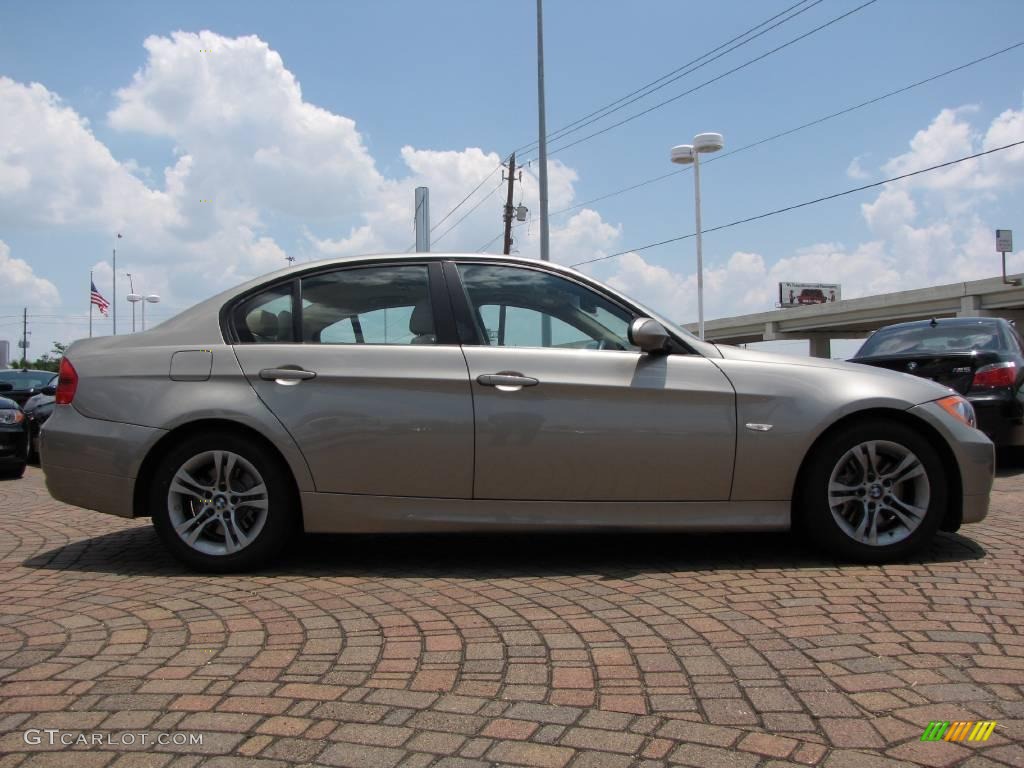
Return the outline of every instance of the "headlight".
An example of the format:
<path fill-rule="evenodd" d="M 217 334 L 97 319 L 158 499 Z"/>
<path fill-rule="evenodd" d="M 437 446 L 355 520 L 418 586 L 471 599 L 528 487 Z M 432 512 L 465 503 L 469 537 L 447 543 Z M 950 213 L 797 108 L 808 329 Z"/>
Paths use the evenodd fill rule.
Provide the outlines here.
<path fill-rule="evenodd" d="M 9 409 L 0 410 L 0 424 L 9 425 L 21 423 L 24 419 L 24 414 L 19 410 Z"/>
<path fill-rule="evenodd" d="M 955 418 L 970 427 L 976 428 L 977 424 L 974 408 L 969 401 L 958 395 L 954 395 L 936 401 L 941 408 Z"/>

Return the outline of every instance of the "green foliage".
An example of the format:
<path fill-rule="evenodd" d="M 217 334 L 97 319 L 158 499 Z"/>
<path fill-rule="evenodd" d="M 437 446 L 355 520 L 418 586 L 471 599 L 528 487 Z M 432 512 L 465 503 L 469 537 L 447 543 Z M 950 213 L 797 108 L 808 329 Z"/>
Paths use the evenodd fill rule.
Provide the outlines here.
<path fill-rule="evenodd" d="M 60 361 L 68 345 L 54 341 L 51 351 L 43 355 L 34 361 L 22 360 L 22 367 L 26 367 L 31 369 L 58 372 Z"/>

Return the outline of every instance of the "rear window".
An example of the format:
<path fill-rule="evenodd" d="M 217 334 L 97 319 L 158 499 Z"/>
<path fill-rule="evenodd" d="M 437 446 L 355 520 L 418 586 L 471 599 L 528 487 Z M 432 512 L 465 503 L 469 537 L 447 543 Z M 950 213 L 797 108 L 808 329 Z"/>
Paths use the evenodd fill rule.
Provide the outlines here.
<path fill-rule="evenodd" d="M 940 324 L 933 326 L 882 329 L 870 337 L 856 354 L 857 358 L 893 355 L 933 354 L 979 351 L 997 351 L 1005 349 L 1006 341 L 998 323 Z"/>
<path fill-rule="evenodd" d="M 52 372 L 43 372 L 37 373 L 33 372 L 9 371 L 4 372 L 0 372 L 0 383 L 8 383 L 12 385 L 14 390 L 25 391 L 33 388 L 38 389 L 47 385 L 54 376 Z"/>

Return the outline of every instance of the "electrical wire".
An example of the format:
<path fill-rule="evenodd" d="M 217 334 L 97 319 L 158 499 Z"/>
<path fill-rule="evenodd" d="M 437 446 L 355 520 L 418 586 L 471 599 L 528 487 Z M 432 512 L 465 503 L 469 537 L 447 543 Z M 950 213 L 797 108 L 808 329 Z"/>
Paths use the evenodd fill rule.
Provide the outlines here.
<path fill-rule="evenodd" d="M 648 114 L 717 82 L 793 45 L 798 42 L 843 20 L 878 1 L 879 0 L 868 0 L 858 6 L 768 51 L 687 90 L 599 130 L 556 148 L 548 150 L 549 156 L 590 140 Z"/>
<path fill-rule="evenodd" d="M 432 246 L 439 242 L 459 225 L 463 221 L 476 210 L 485 202 L 489 200 L 494 193 L 506 183 L 503 179 L 498 185 L 491 190 L 492 191 L 483 197 L 471 208 L 440 236 L 432 240 Z"/>
<path fill-rule="evenodd" d="M 739 35 L 668 73 L 612 102 L 554 131 L 547 136 L 548 141 L 554 141 L 581 129 L 585 126 L 604 118 L 688 75 L 743 46 L 821 3 L 824 0 L 815 0 L 786 18 L 760 31 L 742 42 L 737 42 L 769 23 L 805 4 L 811 0 L 802 0 L 752 27 Z M 538 141 L 533 141 L 515 151 L 532 151 L 538 147 Z M 723 50 L 734 43 L 738 43 L 727 50 Z"/>
<path fill-rule="evenodd" d="M 766 218 L 834 199 L 947 167 L 1019 146 L 1024 145 L 1024 139 L 1012 143 L 890 178 L 846 190 L 811 200 L 777 209 L 710 228 L 702 230 L 702 235 Z M 576 267 L 610 259 L 631 253 L 645 250 L 691 238 L 697 236 L 695 232 L 638 247 L 632 248 L 608 255 L 575 263 L 569 266 Z"/>
<path fill-rule="evenodd" d="M 1024 40 L 968 62 L 891 91 L 792 128 L 758 140 L 733 150 L 717 154 L 701 163 L 705 165 L 790 135 L 869 106 L 984 62 L 1011 51 L 1024 46 Z M 548 214 L 551 216 L 563 214 L 689 171 L 691 166 L 665 173 L 638 183 Z"/>

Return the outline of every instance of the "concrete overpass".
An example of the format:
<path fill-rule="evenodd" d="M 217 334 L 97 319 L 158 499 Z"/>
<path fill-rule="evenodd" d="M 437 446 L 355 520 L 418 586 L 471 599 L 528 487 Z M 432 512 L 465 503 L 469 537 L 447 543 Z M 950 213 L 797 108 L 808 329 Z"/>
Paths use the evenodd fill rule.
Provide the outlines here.
<path fill-rule="evenodd" d="M 938 317 L 971 316 L 1002 316 L 1016 321 L 1024 329 L 1024 286 L 1008 285 L 999 277 L 864 297 L 819 305 L 810 305 L 705 321 L 705 338 L 713 342 L 737 344 L 788 339 L 809 339 L 811 356 L 831 357 L 831 339 L 862 339 L 881 327 L 894 323 Z M 697 322 L 683 326 L 693 333 L 697 333 Z M 1009 278 L 1024 279 L 1024 273 Z"/>

